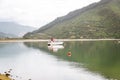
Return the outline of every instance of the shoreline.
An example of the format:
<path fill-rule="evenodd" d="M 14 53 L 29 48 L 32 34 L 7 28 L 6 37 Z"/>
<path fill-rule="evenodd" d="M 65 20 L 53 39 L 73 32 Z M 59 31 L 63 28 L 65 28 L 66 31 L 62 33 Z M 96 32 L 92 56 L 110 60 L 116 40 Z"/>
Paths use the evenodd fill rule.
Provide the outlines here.
<path fill-rule="evenodd" d="M 7 42 L 48 42 L 50 40 L 48 39 L 10 39 L 12 40 L 8 39 L 9 40 L 5 39 L 7 40 L 0 40 L 0 43 Z M 54 39 L 57 41 L 120 41 L 120 39 Z"/>

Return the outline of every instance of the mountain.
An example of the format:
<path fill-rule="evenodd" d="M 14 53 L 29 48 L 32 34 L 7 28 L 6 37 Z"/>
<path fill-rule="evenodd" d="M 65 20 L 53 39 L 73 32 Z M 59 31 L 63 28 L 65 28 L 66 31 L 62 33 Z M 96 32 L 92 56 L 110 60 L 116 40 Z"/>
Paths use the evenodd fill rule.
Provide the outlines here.
<path fill-rule="evenodd" d="M 8 35 L 8 34 L 13 35 L 15 35 L 19 37 L 23 36 L 25 33 L 30 32 L 36 29 L 36 28 L 31 27 L 27 26 L 25 26 L 18 24 L 14 22 L 0 22 L 0 32 L 1 32 Z"/>
<path fill-rule="evenodd" d="M 1 32 L 0 33 L 0 39 L 5 38 L 14 38 L 19 37 L 12 34 L 8 34 Z"/>
<path fill-rule="evenodd" d="M 120 38 L 120 0 L 102 0 L 99 2 L 91 4 L 88 6 L 81 9 L 76 10 L 71 12 L 64 16 L 60 17 L 59 17 L 53 21 L 37 30 L 34 31 L 26 34 L 25 36 L 24 34 L 24 38 L 50 38 L 51 36 L 57 38 Z"/>

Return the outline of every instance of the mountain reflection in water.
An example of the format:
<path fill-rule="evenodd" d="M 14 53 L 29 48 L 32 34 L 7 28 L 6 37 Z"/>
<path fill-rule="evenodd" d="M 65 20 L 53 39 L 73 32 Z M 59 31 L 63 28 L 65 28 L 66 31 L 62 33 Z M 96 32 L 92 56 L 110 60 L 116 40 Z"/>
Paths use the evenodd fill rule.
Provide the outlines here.
<path fill-rule="evenodd" d="M 56 52 L 50 51 L 48 50 L 47 45 L 46 43 L 39 43 L 33 42 L 35 43 L 6 43 L 4 44 L 0 43 L 0 64 L 1 62 L 0 69 L 0 73 L 2 73 L 2 74 L 6 71 L 10 69 L 12 70 L 10 74 L 11 74 L 12 79 L 19 80 L 105 80 L 105 78 L 99 74 L 93 73 L 92 71 L 88 71 L 87 68 L 82 67 L 80 63 L 69 61 L 66 59 L 62 59 L 62 56 L 58 57 L 57 54 L 61 53 L 62 50 L 62 53 L 64 49 L 61 49 Z M 70 58 L 69 56 L 70 60 L 72 57 Z M 53 54 L 55 53 L 56 55 Z M 66 55 L 65 53 L 64 56 Z"/>
<path fill-rule="evenodd" d="M 108 79 L 113 79 L 120 80 L 120 43 L 119 45 L 118 41 L 90 41 L 92 42 L 86 41 L 85 42 L 79 41 L 81 42 L 64 42 L 64 49 L 61 49 L 56 52 L 49 51 L 46 46 L 46 43 L 24 43 L 29 47 L 33 47 L 38 49 L 43 50 L 47 52 L 51 53 L 51 55 L 53 55 L 63 60 L 64 60 L 72 62 L 76 62 L 83 65 L 82 66 L 83 67 L 88 69 L 88 70 L 97 74 L 97 73 L 102 75 Z M 72 54 L 72 56 L 70 57 L 67 56 L 67 53 L 70 51 Z M 76 67 L 80 67 L 82 65 L 78 66 Z M 53 54 L 53 53 L 57 53 L 58 54 Z"/>

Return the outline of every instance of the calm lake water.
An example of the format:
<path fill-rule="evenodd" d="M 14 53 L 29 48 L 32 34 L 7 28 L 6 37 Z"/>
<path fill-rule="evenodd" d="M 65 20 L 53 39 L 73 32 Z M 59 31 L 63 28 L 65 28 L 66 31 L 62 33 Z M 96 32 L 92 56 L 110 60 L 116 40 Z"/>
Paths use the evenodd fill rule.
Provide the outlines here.
<path fill-rule="evenodd" d="M 16 80 L 26 80 L 30 79 L 35 80 L 120 80 L 120 43 L 117 41 L 79 41 L 77 42 L 64 42 L 64 45 L 50 46 L 48 48 L 47 43 L 48 42 L 36 42 L 30 43 L 32 42 L 18 43 L 0 43 L 0 73 L 4 73 L 6 71 L 10 69 L 12 69 L 11 76 Z"/>

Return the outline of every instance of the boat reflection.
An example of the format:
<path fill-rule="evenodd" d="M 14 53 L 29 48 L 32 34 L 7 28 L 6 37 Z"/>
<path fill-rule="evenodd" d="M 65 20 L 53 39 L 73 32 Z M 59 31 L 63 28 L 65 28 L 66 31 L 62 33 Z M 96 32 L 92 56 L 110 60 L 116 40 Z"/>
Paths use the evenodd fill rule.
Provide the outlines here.
<path fill-rule="evenodd" d="M 48 41 L 48 49 L 54 52 L 56 52 L 60 49 L 63 49 L 64 48 L 63 43 L 62 41 L 58 41 L 53 39 L 52 37 L 50 41 Z"/>
<path fill-rule="evenodd" d="M 63 49 L 64 47 L 65 46 L 61 45 L 55 44 L 57 45 L 48 45 L 48 49 L 54 52 L 56 52 L 60 49 Z"/>

